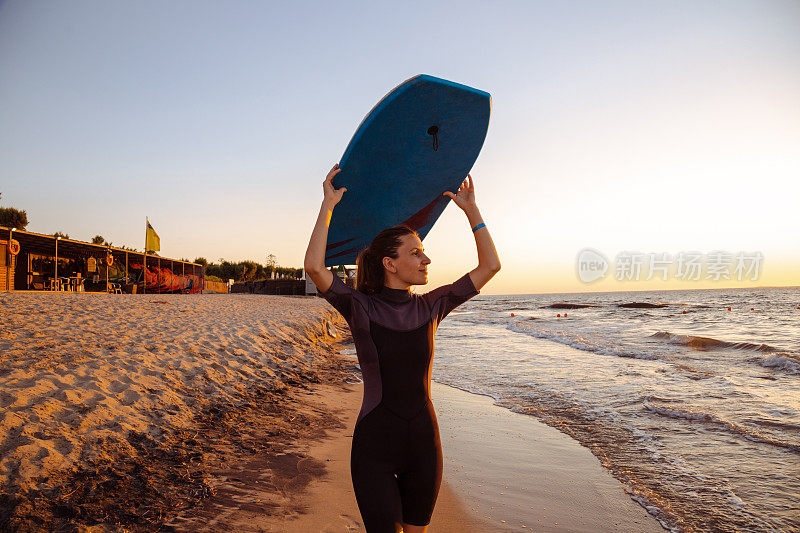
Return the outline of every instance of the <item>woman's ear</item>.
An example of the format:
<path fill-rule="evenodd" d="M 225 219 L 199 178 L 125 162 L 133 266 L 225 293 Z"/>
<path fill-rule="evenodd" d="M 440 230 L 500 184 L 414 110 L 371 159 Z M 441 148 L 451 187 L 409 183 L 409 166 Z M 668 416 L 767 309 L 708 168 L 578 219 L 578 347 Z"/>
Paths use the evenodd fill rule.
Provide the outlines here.
<path fill-rule="evenodd" d="M 398 271 L 397 270 L 390 257 L 384 257 L 382 263 L 385 269 L 392 273 L 396 273 Z"/>

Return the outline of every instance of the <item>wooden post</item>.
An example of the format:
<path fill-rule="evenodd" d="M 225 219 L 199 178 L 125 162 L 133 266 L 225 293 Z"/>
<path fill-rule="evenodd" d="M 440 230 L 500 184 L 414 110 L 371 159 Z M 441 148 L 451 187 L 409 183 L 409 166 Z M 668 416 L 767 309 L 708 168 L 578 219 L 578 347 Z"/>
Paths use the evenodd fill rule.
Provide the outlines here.
<path fill-rule="evenodd" d="M 9 231 L 9 238 L 7 246 L 5 251 L 7 260 L 6 265 L 7 272 L 6 273 L 6 290 L 10 290 L 11 284 L 10 278 L 11 276 L 11 270 L 14 259 L 14 256 L 10 252 L 11 241 L 13 240 L 13 233 L 16 228 L 11 228 Z"/>
<path fill-rule="evenodd" d="M 147 242 L 147 229 L 148 222 L 146 216 L 146 232 L 144 249 L 143 258 L 143 267 L 142 271 L 143 281 L 143 294 L 146 294 L 146 271 L 147 273 L 146 264 Z"/>

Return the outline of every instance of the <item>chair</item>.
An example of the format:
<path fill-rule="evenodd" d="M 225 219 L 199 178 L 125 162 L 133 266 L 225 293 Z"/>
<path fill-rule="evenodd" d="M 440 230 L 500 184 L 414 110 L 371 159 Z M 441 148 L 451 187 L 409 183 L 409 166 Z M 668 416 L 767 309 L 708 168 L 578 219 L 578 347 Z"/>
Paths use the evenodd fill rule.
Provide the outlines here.
<path fill-rule="evenodd" d="M 61 290 L 60 279 L 56 278 L 49 278 L 47 282 L 48 291 L 49 290 L 54 291 L 59 291 Z"/>
<path fill-rule="evenodd" d="M 122 290 L 120 284 L 118 283 L 108 282 L 107 285 L 107 292 L 117 294 L 122 294 Z"/>

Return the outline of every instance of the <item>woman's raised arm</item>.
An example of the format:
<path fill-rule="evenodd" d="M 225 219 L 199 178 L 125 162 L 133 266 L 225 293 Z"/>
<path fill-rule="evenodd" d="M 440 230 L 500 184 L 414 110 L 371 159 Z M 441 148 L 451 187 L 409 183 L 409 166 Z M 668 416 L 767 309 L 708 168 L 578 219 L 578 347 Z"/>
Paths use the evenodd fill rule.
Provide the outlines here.
<path fill-rule="evenodd" d="M 341 200 L 343 193 L 347 191 L 346 186 L 335 190 L 332 185 L 332 178 L 341 171 L 336 163 L 327 175 L 323 184 L 324 196 L 318 217 L 310 239 L 304 260 L 304 267 L 306 274 L 321 292 L 327 292 L 330 288 L 333 281 L 333 274 L 325 268 L 324 260 L 327 241 L 328 230 L 334 206 Z"/>
<path fill-rule="evenodd" d="M 472 282 L 478 291 L 501 269 L 500 261 L 490 234 L 488 228 L 484 225 L 482 217 L 476 204 L 473 179 L 469 173 L 455 195 L 451 191 L 446 191 L 442 194 L 449 196 L 466 214 L 472 229 L 480 225 L 481 227 L 473 232 L 475 238 L 479 265 L 469 273 Z"/>

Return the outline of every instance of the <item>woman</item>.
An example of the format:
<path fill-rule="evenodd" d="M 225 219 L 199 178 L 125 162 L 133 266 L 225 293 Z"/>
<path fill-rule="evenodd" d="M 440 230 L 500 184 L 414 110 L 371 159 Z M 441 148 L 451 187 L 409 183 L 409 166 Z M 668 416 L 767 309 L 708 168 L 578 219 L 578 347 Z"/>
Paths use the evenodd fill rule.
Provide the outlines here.
<path fill-rule="evenodd" d="M 476 206 L 472 176 L 464 180 L 456 194 L 444 191 L 466 214 L 475 236 L 479 261 L 476 268 L 453 283 L 421 295 L 410 293 L 410 286 L 427 284 L 427 267 L 431 263 L 416 232 L 403 225 L 383 230 L 357 258 L 358 272 L 355 291 L 324 267 L 324 259 L 328 229 L 333 209 L 347 189 L 333 189 L 332 179 L 340 170 L 336 164 L 324 180 L 324 199 L 305 257 L 305 271 L 326 299 L 342 314 L 351 329 L 364 382 L 364 398 L 354 431 L 351 453 L 351 475 L 357 501 L 367 533 L 425 533 L 430 521 L 442 477 L 442 453 L 436 417 L 430 397 L 430 380 L 435 331 L 443 318 L 453 309 L 475 295 L 500 269 L 500 263 L 490 235 Z"/>

